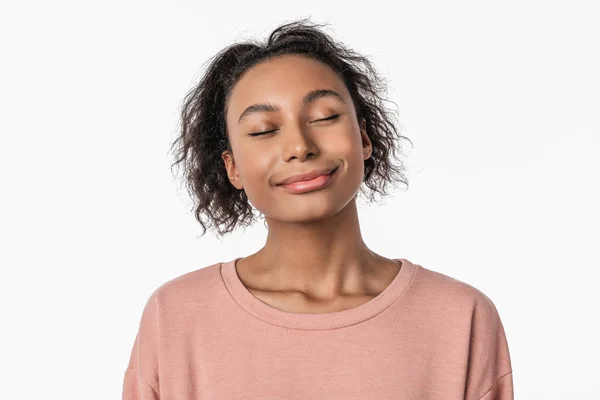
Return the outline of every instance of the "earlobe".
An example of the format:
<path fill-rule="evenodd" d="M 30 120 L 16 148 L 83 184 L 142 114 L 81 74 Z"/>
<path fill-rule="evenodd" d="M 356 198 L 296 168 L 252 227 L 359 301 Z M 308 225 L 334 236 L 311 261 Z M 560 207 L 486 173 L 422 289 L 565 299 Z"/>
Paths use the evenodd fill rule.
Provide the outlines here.
<path fill-rule="evenodd" d="M 232 156 L 229 151 L 224 151 L 221 156 L 224 161 L 226 173 L 231 183 L 234 187 L 238 188 L 239 182 L 239 175 L 236 170 L 235 162 Z"/>
<path fill-rule="evenodd" d="M 243 187 L 240 182 L 239 175 L 237 172 L 228 170 L 228 177 L 232 185 L 238 189 L 242 191 Z"/>
<path fill-rule="evenodd" d="M 364 152 L 365 160 L 371 157 L 372 153 L 372 143 L 369 137 L 368 136 L 366 128 L 366 122 L 364 118 L 362 118 L 360 123 L 363 148 Z"/>

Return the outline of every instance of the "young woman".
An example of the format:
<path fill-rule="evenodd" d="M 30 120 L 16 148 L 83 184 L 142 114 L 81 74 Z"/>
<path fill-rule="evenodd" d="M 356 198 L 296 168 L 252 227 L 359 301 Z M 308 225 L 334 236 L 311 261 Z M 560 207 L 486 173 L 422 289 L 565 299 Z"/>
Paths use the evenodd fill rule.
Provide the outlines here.
<path fill-rule="evenodd" d="M 285 399 L 430 399 L 504 400 L 513 399 L 512 370 L 505 333 L 496 307 L 484 293 L 465 283 L 423 267 L 404 258 L 387 258 L 369 249 L 361 236 L 355 197 L 364 184 L 372 193 L 384 193 L 387 183 L 406 182 L 403 164 L 393 164 L 400 138 L 383 104 L 384 85 L 368 60 L 327 36 L 318 25 L 302 19 L 276 28 L 265 43 L 240 43 L 225 48 L 212 60 L 199 84 L 185 97 L 176 163 L 184 163 L 188 186 L 197 203 L 195 216 L 206 231 L 203 215 L 221 235 L 253 221 L 252 205 L 263 215 L 269 232 L 264 246 L 257 253 L 209 265 L 173 279 L 156 289 L 146 304 L 124 379 L 123 396 L 124 400 Z"/>

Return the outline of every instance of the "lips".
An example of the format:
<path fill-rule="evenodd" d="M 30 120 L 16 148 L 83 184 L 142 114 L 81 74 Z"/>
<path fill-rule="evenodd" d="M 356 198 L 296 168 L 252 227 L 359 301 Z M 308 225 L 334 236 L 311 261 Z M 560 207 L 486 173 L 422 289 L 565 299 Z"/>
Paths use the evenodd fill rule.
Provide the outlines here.
<path fill-rule="evenodd" d="M 305 181 L 309 181 L 323 175 L 327 175 L 332 173 L 337 169 L 337 165 L 336 167 L 332 167 L 316 169 L 308 172 L 291 176 L 280 182 L 276 185 L 283 185 L 298 182 Z"/>

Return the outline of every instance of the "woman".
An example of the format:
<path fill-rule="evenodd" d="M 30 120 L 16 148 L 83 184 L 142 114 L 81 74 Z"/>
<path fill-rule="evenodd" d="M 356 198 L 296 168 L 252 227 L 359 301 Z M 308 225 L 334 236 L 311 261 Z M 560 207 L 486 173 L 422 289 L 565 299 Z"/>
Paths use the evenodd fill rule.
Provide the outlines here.
<path fill-rule="evenodd" d="M 264 216 L 269 231 L 264 247 L 252 255 L 210 265 L 175 278 L 156 289 L 146 304 L 124 379 L 123 396 L 124 400 L 177 399 L 504 399 L 513 399 L 512 371 L 506 336 L 496 308 L 487 296 L 470 285 L 401 258 L 387 258 L 370 250 L 361 237 L 356 198 L 363 183 L 373 192 L 384 193 L 387 183 L 406 182 L 403 166 L 392 163 L 400 138 L 382 103 L 384 87 L 368 60 L 332 40 L 315 24 L 302 20 L 277 27 L 265 44 L 247 42 L 229 46 L 214 57 L 200 83 L 186 96 L 176 164 L 184 162 L 188 186 L 197 203 L 195 216 L 206 231 L 203 215 L 221 235 L 253 221 L 252 205 Z"/>

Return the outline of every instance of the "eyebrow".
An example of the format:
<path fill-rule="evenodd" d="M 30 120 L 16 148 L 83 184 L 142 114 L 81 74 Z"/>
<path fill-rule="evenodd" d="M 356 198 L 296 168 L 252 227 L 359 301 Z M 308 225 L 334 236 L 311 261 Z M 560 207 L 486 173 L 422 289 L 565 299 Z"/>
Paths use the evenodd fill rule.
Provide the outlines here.
<path fill-rule="evenodd" d="M 317 89 L 309 92 L 304 96 L 301 102 L 302 106 L 305 106 L 310 103 L 318 99 L 327 97 L 339 99 L 343 104 L 345 101 L 341 95 L 337 92 L 333 90 L 327 89 Z M 251 114 L 263 112 L 276 112 L 281 110 L 278 106 L 271 103 L 258 103 L 250 106 L 245 109 L 239 117 L 238 124 L 240 124 L 244 118 Z"/>

